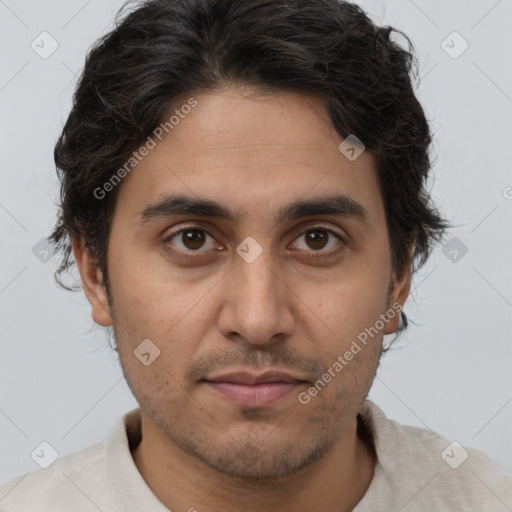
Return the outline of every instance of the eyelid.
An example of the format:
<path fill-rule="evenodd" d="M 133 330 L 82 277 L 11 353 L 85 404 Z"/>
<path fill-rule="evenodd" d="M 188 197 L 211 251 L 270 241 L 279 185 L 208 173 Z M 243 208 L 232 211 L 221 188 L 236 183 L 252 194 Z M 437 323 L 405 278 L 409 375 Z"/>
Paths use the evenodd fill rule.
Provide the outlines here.
<path fill-rule="evenodd" d="M 338 229 L 331 226 L 333 225 L 327 226 L 322 224 L 322 221 L 311 220 L 304 223 L 297 227 L 298 232 L 295 236 L 295 229 L 293 232 L 295 237 L 299 236 L 306 233 L 308 231 L 315 228 L 322 229 L 334 234 L 340 238 L 340 240 L 344 240 L 345 236 L 344 232 L 338 228 Z"/>
<path fill-rule="evenodd" d="M 166 243 L 170 241 L 171 239 L 185 231 L 190 230 L 196 230 L 201 231 L 215 240 L 216 240 L 215 236 L 211 233 L 209 229 L 198 223 L 190 223 L 192 224 L 180 225 L 180 228 L 165 235 L 164 234 L 163 242 Z M 198 252 L 205 252 L 203 251 L 195 251 Z M 194 252 L 193 250 L 188 252 Z"/>
<path fill-rule="evenodd" d="M 343 235 L 331 227 L 324 226 L 318 221 L 311 220 L 306 223 L 299 226 L 293 230 L 293 242 L 299 237 L 314 229 L 322 229 L 335 236 L 341 243 L 345 243 L 345 239 Z M 204 227 L 201 223 L 196 221 L 196 223 L 182 225 L 178 230 L 172 232 L 164 237 L 163 244 L 167 244 L 170 240 L 184 231 L 196 229 L 205 233 L 213 239 L 216 240 L 215 236 L 210 233 L 209 228 Z M 206 253 L 209 251 L 185 251 L 172 249 L 173 252 L 186 257 L 195 257 L 188 255 Z M 327 256 L 336 254 L 339 249 L 332 249 L 329 251 L 307 251 L 316 254 L 320 257 L 324 254 Z"/>

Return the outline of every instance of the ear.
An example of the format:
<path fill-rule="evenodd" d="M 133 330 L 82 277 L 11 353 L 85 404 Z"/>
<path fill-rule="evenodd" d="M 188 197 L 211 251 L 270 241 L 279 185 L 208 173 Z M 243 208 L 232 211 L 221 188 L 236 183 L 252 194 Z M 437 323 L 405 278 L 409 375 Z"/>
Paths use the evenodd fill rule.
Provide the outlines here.
<path fill-rule="evenodd" d="M 388 308 L 396 310 L 396 304 L 400 304 L 400 310 L 404 305 L 409 294 L 411 283 L 411 266 L 415 243 L 414 243 L 409 247 L 408 256 L 408 261 L 399 279 L 396 279 L 396 274 L 393 269 L 393 286 L 389 298 Z M 400 323 L 400 312 L 386 322 L 384 334 L 393 334 L 398 330 Z"/>
<path fill-rule="evenodd" d="M 79 240 L 72 236 L 72 247 L 74 255 L 81 278 L 82 284 L 87 298 L 92 307 L 91 315 L 94 321 L 98 324 L 106 327 L 113 324 L 105 287 L 103 283 L 103 276 L 99 268 L 98 269 L 96 260 L 92 258 L 89 250 L 85 245 L 83 239 Z"/>

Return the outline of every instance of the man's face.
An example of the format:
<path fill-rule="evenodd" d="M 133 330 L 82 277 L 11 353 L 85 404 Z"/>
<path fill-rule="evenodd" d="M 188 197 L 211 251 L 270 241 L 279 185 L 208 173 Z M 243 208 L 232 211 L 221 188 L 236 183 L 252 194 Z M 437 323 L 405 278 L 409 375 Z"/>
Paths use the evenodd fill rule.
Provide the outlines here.
<path fill-rule="evenodd" d="M 332 127 L 322 104 L 308 96 L 281 93 L 263 97 L 246 97 L 239 88 L 194 96 L 198 103 L 121 183 L 110 235 L 108 264 L 114 310 L 93 300 L 93 318 L 102 325 L 113 323 L 121 363 L 127 380 L 143 412 L 163 438 L 221 472 L 244 477 L 274 477 L 288 474 L 312 462 L 334 445 L 353 422 L 372 384 L 381 351 L 382 334 L 396 331 L 398 315 L 358 350 L 340 369 L 335 365 L 365 328 L 371 328 L 397 299 L 404 302 L 409 288 L 405 278 L 394 282 L 385 216 L 373 155 L 365 152 L 352 162 L 337 149 L 342 139 Z M 172 195 L 217 202 L 236 216 L 232 220 L 208 215 L 148 209 Z M 346 200 L 339 212 L 278 219 L 278 215 L 289 203 L 342 195 L 361 207 L 346 209 Z M 270 370 L 287 373 L 272 379 L 281 383 L 251 385 L 244 381 L 249 376 L 226 376 L 241 371 L 256 377 Z M 160 351 L 152 363 L 145 366 L 133 351 L 146 339 L 151 359 Z M 329 368 L 335 376 L 313 396 L 307 392 Z"/>

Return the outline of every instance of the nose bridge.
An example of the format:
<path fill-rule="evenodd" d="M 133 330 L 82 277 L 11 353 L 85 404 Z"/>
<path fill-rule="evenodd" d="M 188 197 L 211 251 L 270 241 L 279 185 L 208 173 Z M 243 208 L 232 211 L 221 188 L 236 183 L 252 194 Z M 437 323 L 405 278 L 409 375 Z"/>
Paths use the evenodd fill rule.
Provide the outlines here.
<path fill-rule="evenodd" d="M 230 333 L 236 332 L 254 344 L 264 344 L 277 334 L 289 333 L 293 323 L 290 311 L 288 309 L 287 289 L 280 278 L 269 247 L 264 248 L 253 239 L 246 240 L 236 249 L 238 254 L 231 274 L 232 284 L 230 288 L 232 295 L 226 302 L 229 313 L 225 312 L 223 325 L 223 329 Z"/>
<path fill-rule="evenodd" d="M 262 307 L 273 307 L 276 300 L 276 296 L 280 294 L 279 285 L 280 281 L 276 275 L 276 271 L 271 269 L 276 266 L 273 262 L 273 256 L 270 247 L 266 246 L 264 248 L 256 241 L 249 237 L 236 249 L 240 259 L 236 262 L 234 272 L 236 276 L 236 280 L 241 287 L 240 292 L 246 298 L 245 303 L 249 304 L 253 303 L 258 304 Z"/>

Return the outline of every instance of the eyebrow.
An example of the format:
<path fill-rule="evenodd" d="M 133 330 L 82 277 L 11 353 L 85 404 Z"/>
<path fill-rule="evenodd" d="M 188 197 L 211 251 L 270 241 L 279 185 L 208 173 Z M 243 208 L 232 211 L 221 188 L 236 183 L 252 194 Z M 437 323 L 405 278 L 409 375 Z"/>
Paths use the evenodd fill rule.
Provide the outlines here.
<path fill-rule="evenodd" d="M 162 218 L 181 215 L 192 215 L 209 217 L 234 222 L 240 219 L 240 213 L 234 211 L 228 206 L 211 199 L 193 197 L 184 195 L 171 195 L 158 202 L 148 205 L 139 215 L 140 223 L 145 223 Z M 339 194 L 295 201 L 279 209 L 276 220 L 282 222 L 309 216 L 328 215 L 351 217 L 367 222 L 369 218 L 369 214 L 363 206 L 348 196 Z"/>

